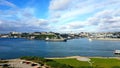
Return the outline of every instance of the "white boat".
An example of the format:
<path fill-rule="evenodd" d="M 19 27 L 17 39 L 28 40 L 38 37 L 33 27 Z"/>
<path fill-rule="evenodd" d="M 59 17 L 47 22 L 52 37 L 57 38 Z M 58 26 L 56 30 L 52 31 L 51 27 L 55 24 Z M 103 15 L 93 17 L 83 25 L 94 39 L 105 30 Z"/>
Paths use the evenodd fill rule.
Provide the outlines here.
<path fill-rule="evenodd" d="M 48 36 L 45 40 L 49 40 Z"/>
<path fill-rule="evenodd" d="M 114 54 L 120 54 L 120 50 L 116 50 L 115 49 Z"/>
<path fill-rule="evenodd" d="M 92 41 L 92 39 L 90 38 L 87 40 Z"/>

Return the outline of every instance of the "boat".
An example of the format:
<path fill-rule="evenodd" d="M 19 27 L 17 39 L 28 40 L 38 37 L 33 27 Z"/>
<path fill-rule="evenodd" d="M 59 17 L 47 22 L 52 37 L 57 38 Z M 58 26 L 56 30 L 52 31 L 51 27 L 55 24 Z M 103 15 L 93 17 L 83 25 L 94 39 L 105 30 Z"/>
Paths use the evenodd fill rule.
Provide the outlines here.
<path fill-rule="evenodd" d="M 87 40 L 92 41 L 92 39 L 90 38 Z"/>
<path fill-rule="evenodd" d="M 115 49 L 114 54 L 120 55 L 120 50 L 116 50 Z"/>

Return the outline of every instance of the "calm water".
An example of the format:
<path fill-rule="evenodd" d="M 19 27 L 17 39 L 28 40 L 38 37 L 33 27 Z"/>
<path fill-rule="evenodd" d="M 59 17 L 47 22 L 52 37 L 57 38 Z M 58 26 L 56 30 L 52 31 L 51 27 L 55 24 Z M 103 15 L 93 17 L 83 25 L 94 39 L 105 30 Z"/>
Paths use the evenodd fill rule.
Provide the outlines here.
<path fill-rule="evenodd" d="M 119 49 L 120 49 L 120 41 L 105 41 L 93 40 L 92 42 L 88 41 L 89 40 L 85 38 L 81 39 L 77 39 L 69 40 L 66 42 L 47 42 L 39 40 L 35 40 L 19 39 L 13 39 L 5 38 L 1 38 L 0 41 L 0 58 L 16 58 L 22 56 L 33 56 L 50 57 L 55 57 L 72 56 L 100 56 L 116 56 L 113 53 L 114 50 Z"/>

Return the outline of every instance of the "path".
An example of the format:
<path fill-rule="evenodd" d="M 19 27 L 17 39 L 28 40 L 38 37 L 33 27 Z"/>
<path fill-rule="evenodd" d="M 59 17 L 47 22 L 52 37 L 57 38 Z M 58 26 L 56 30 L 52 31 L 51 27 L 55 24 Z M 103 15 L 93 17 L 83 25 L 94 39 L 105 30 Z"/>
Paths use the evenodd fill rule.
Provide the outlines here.
<path fill-rule="evenodd" d="M 20 68 L 38 68 L 34 66 L 31 66 L 31 64 L 26 64 L 24 63 L 23 65 L 22 61 L 24 60 L 16 59 L 13 59 L 9 60 L 8 64 L 12 65 L 11 66 L 11 67 Z"/>

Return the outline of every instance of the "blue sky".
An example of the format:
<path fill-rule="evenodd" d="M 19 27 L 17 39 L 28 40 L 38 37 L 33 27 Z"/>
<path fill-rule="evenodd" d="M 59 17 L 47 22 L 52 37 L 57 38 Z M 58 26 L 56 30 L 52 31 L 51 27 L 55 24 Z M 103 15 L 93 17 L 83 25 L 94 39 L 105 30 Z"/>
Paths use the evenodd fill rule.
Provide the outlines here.
<path fill-rule="evenodd" d="M 11 31 L 24 32 L 32 32 L 41 31 L 45 31 L 64 32 L 62 33 L 71 32 L 107 32 L 120 31 L 120 7 L 119 9 L 120 4 L 120 0 L 0 0 L 0 33 L 11 32 Z"/>

